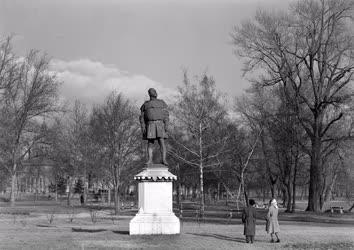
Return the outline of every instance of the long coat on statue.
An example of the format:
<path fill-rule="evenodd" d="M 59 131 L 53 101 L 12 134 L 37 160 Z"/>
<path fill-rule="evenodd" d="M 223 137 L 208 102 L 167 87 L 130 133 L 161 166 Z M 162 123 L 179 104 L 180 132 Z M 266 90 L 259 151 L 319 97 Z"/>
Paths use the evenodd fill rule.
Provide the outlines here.
<path fill-rule="evenodd" d="M 244 235 L 249 236 L 253 236 L 255 235 L 256 219 L 256 208 L 252 206 L 249 206 L 245 208 L 242 215 L 242 221 L 244 224 Z"/>

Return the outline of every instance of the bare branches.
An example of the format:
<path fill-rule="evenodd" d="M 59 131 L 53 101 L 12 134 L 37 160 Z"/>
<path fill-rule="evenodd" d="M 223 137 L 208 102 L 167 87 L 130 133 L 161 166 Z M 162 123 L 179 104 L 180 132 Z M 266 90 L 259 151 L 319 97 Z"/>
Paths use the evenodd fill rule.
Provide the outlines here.
<path fill-rule="evenodd" d="M 14 185 L 14 179 L 21 162 L 33 146 L 40 141 L 38 135 L 37 131 L 32 129 L 33 124 L 39 122 L 43 116 L 56 112 L 57 98 L 59 83 L 53 74 L 49 72 L 48 68 L 49 60 L 46 56 L 32 50 L 25 58 L 19 58 L 15 56 L 11 50 L 11 40 L 9 37 L 5 42 L 0 45 L 0 110 L 1 114 L 0 125 L 0 138 L 2 138 L 0 142 L 0 154 L 6 158 L 7 169 L 11 170 L 12 180 L 12 185 Z M 11 196 L 11 203 L 14 204 L 14 195 L 12 191 Z"/>
<path fill-rule="evenodd" d="M 350 16 L 353 6 L 347 0 L 340 4 L 334 4 L 330 1 L 325 1 L 323 6 L 315 2 L 299 1 L 298 5 L 288 14 L 272 15 L 262 11 L 258 13 L 254 22 L 244 23 L 240 28 L 236 28 L 232 34 L 233 42 L 239 49 L 239 55 L 247 60 L 246 65 L 253 65 L 248 71 L 257 65 L 261 72 L 271 72 L 269 80 L 265 80 L 264 84 L 268 81 L 285 84 L 291 81 L 294 94 L 301 98 L 307 105 L 312 112 L 317 112 L 318 104 L 335 105 L 337 98 L 330 98 L 341 93 L 334 89 L 340 89 L 349 82 L 339 80 L 353 71 L 352 67 L 340 67 L 345 63 L 353 65 L 353 60 L 349 63 L 347 54 L 352 54 L 354 49 L 352 45 L 348 46 L 348 42 L 340 39 L 345 36 L 348 29 L 346 22 L 341 22 Z M 308 92 L 309 88 L 303 88 L 303 83 L 311 84 L 312 92 Z M 308 43 L 303 43 L 305 38 Z M 280 76 L 281 82 L 277 80 Z M 301 84 L 296 84 L 297 80 Z"/>
<path fill-rule="evenodd" d="M 177 144 L 182 147 L 182 148 L 186 150 L 193 155 L 199 158 L 200 156 L 197 152 L 191 149 L 185 145 L 186 144 L 181 143 L 172 136 L 172 138 L 176 144 Z"/>
<path fill-rule="evenodd" d="M 115 212 L 118 213 L 119 209 L 119 203 L 118 190 L 123 180 L 122 177 L 122 172 L 133 162 L 135 158 L 139 157 L 138 152 L 140 145 L 138 115 L 131 103 L 122 94 L 118 94 L 113 92 L 106 98 L 105 103 L 94 108 L 90 121 L 91 135 L 95 144 L 102 149 L 99 153 L 103 161 L 100 163 L 102 167 L 106 172 L 103 176 L 103 178 L 108 178 L 113 185 L 115 192 Z M 99 171 L 102 175 L 102 170 Z"/>
<path fill-rule="evenodd" d="M 191 161 L 183 157 L 177 153 L 171 150 L 169 150 L 168 153 L 171 154 L 171 155 L 179 160 L 184 161 L 182 162 L 186 163 L 191 166 L 199 167 L 199 164 Z"/>
<path fill-rule="evenodd" d="M 281 86 L 284 91 L 285 102 L 290 103 L 291 108 L 297 115 L 298 121 L 306 132 L 312 147 L 310 151 L 312 161 L 310 197 L 320 195 L 315 194 L 311 188 L 320 185 L 318 172 L 321 167 L 319 160 L 321 156 L 314 152 L 321 152 L 323 138 L 327 137 L 331 127 L 346 116 L 341 112 L 332 119 L 325 119 L 332 113 L 348 104 L 354 95 L 354 91 L 347 86 L 353 81 L 354 71 L 354 37 L 352 32 L 354 3 L 350 0 L 335 1 L 331 0 L 316 0 L 312 1 L 300 0 L 288 12 L 277 14 L 262 12 L 257 13 L 255 20 L 245 23 L 235 30 L 232 35 L 233 41 L 238 50 L 240 57 L 245 59 L 246 71 L 258 74 L 259 83 L 269 87 L 269 83 Z"/>

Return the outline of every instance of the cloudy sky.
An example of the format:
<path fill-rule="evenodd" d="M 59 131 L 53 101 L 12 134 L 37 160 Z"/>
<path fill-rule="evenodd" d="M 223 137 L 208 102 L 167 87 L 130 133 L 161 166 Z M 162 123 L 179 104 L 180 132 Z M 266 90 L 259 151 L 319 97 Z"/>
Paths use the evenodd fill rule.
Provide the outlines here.
<path fill-rule="evenodd" d="M 9 35 L 14 35 L 14 49 L 19 55 L 23 55 L 30 49 L 37 49 L 45 52 L 53 58 L 51 67 L 62 81 L 61 94 L 69 100 L 79 99 L 87 103 L 98 103 L 112 90 L 121 91 L 127 96 L 139 101 L 147 98 L 146 90 L 150 87 L 155 87 L 160 95 L 166 98 L 172 94 L 181 83 L 183 69 L 188 69 L 191 75 L 197 75 L 206 72 L 214 76 L 218 88 L 230 96 L 240 95 L 249 84 L 242 78 L 241 63 L 233 54 L 230 35 L 233 25 L 238 25 L 244 20 L 252 17 L 259 8 L 274 10 L 286 8 L 290 0 L 144 0 L 6 0 L 0 0 L 0 38 Z"/>

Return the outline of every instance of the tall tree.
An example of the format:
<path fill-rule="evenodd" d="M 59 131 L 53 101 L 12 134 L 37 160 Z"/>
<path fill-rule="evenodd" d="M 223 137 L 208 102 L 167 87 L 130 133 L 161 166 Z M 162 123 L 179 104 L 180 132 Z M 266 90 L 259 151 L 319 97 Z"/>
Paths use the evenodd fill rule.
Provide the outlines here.
<path fill-rule="evenodd" d="M 71 198 L 73 189 L 74 181 L 79 178 L 83 177 L 84 190 L 85 202 L 86 198 L 86 180 L 87 170 L 92 153 L 90 149 L 92 145 L 89 134 L 89 119 L 88 112 L 85 105 L 76 100 L 72 106 L 64 115 L 57 119 L 55 124 L 52 127 L 53 134 L 52 132 L 51 142 L 52 148 L 51 157 L 58 165 L 58 166 L 63 174 L 64 172 L 67 179 L 68 194 L 67 199 L 67 204 L 71 206 Z"/>
<path fill-rule="evenodd" d="M 122 171 L 130 166 L 138 157 L 137 152 L 141 146 L 140 141 L 140 131 L 138 121 L 138 115 L 134 107 L 128 99 L 124 98 L 122 94 L 117 94 L 113 92 L 108 96 L 103 104 L 94 108 L 91 119 L 92 136 L 93 136 L 95 142 L 100 146 L 100 150 L 97 152 L 101 157 L 106 178 L 113 184 L 114 192 L 115 213 L 119 214 L 119 189 L 121 185 L 121 175 Z"/>
<path fill-rule="evenodd" d="M 234 44 L 237 48 L 237 54 L 245 59 L 245 72 L 255 72 L 259 74 L 258 83 L 265 85 L 279 84 L 283 86 L 285 96 L 292 105 L 299 121 L 306 132 L 309 139 L 309 147 L 303 148 L 311 158 L 310 169 L 310 178 L 308 204 L 308 211 L 320 211 L 321 177 L 323 149 L 328 143 L 334 143 L 342 137 L 328 138 L 328 133 L 338 121 L 343 120 L 346 105 L 352 97 L 353 93 L 348 86 L 353 79 L 354 67 L 354 39 L 352 31 L 352 14 L 354 3 L 350 0 L 299 0 L 292 6 L 288 12 L 278 14 L 259 11 L 254 20 L 243 23 L 240 27 L 236 27 L 232 35 Z"/>
<path fill-rule="evenodd" d="M 253 135 L 260 133 L 259 142 L 260 140 L 260 152 L 255 152 L 258 154 L 257 158 L 261 158 L 264 167 L 259 171 L 263 171 L 265 175 L 271 191 L 271 196 L 275 198 L 275 189 L 279 176 L 279 172 L 276 167 L 276 160 L 274 146 L 274 141 L 271 136 L 270 129 L 273 129 L 273 125 L 270 121 L 276 116 L 279 103 L 279 97 L 272 95 L 273 91 L 254 85 L 248 90 L 246 95 L 236 99 L 235 108 L 237 113 L 239 113 L 245 127 L 252 131 Z"/>
<path fill-rule="evenodd" d="M 87 188 L 86 184 L 87 170 L 89 166 L 90 159 L 92 155 L 92 146 L 91 139 L 89 135 L 89 119 L 88 112 L 85 105 L 80 102 L 81 101 L 76 100 L 70 113 L 68 119 L 66 126 L 68 131 L 68 135 L 67 140 L 69 151 L 70 160 L 70 164 L 73 169 L 73 175 L 69 182 L 69 188 L 68 203 L 70 203 L 70 195 L 73 184 L 74 179 L 78 178 L 83 182 L 83 187 L 84 203 L 86 202 Z"/>
<path fill-rule="evenodd" d="M 48 70 L 49 60 L 45 55 L 40 55 L 37 51 L 32 51 L 24 58 L 11 59 L 12 53 L 7 51 L 10 45 L 5 45 L 5 51 L 1 51 L 0 65 L 5 64 L 4 68 L 9 69 L 4 73 L 0 71 L 1 85 L 4 88 L 1 90 L 2 97 L 0 105 L 1 123 L 0 127 L 1 139 L 1 144 L 6 146 L 0 148 L 2 152 L 1 156 L 6 158 L 1 160 L 5 162 L 5 166 L 11 176 L 11 192 L 10 197 L 11 207 L 15 202 L 15 191 L 16 175 L 21 162 L 28 153 L 31 148 L 41 138 L 35 129 L 39 119 L 57 110 L 56 105 L 56 101 L 59 83 L 53 74 Z"/>
<path fill-rule="evenodd" d="M 255 180 L 254 172 L 251 174 L 251 167 L 253 171 L 255 165 L 253 161 L 254 155 L 257 149 L 256 149 L 259 144 L 259 140 L 263 129 L 261 127 L 259 131 L 254 131 L 247 128 L 238 128 L 236 124 L 231 124 L 228 126 L 229 134 L 227 144 L 227 150 L 224 155 L 225 158 L 228 159 L 228 163 L 231 170 L 236 176 L 238 183 L 236 203 L 238 209 L 240 201 L 243 201 L 244 206 L 247 206 L 248 202 L 248 187 L 251 182 Z"/>
<path fill-rule="evenodd" d="M 184 78 L 184 83 L 183 87 L 179 87 L 178 99 L 174 107 L 172 114 L 174 118 L 173 122 L 177 130 L 183 131 L 183 135 L 179 137 L 174 137 L 172 141 L 173 146 L 170 151 L 172 155 L 181 161 L 193 167 L 199 168 L 200 208 L 201 215 L 204 215 L 204 169 L 214 167 L 220 165 L 219 157 L 226 145 L 226 137 L 220 132 L 226 117 L 226 111 L 221 101 L 221 95 L 216 90 L 213 78 L 204 74 L 198 80 L 198 84 L 192 84 L 189 79 L 185 71 Z"/>

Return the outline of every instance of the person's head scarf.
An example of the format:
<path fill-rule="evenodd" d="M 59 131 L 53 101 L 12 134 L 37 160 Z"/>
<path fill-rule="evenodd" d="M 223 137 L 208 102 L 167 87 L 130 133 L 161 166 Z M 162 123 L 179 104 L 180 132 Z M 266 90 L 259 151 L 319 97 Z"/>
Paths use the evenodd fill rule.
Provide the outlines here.
<path fill-rule="evenodd" d="M 276 208 L 278 209 L 278 207 L 276 199 L 272 199 L 271 204 L 272 205 Z"/>

